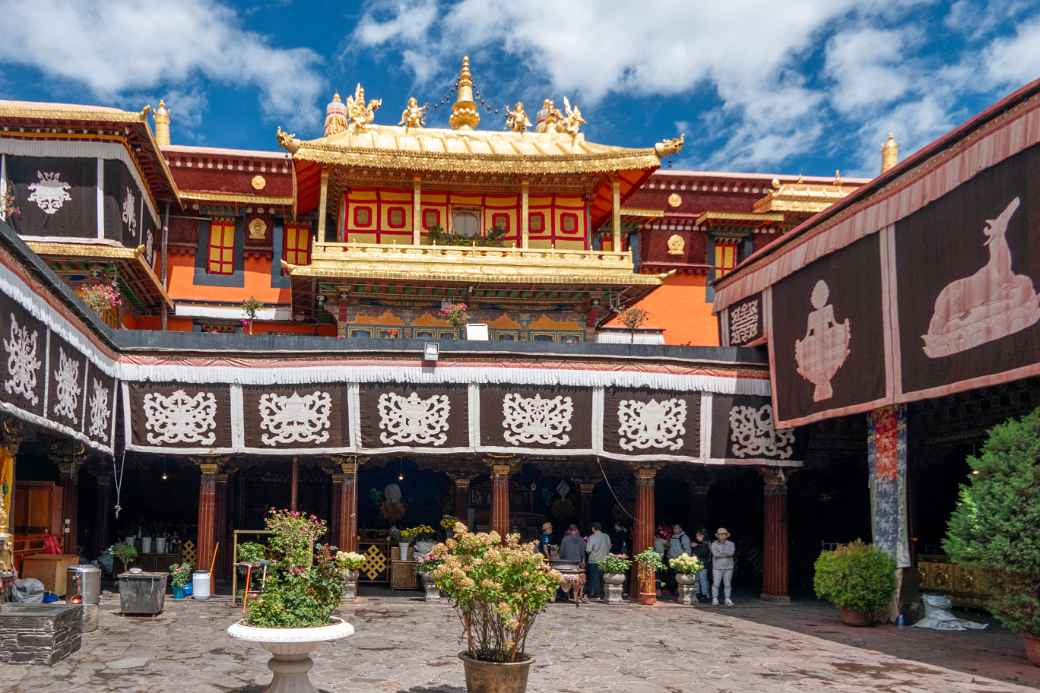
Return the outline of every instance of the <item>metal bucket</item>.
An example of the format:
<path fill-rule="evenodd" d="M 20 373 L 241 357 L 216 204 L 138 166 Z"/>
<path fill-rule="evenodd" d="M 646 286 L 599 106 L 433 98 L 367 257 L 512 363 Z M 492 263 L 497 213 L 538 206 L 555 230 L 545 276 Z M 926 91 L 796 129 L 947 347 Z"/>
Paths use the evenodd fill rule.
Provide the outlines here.
<path fill-rule="evenodd" d="M 67 570 L 67 592 L 69 597 L 79 595 L 84 605 L 96 605 L 100 603 L 101 589 L 101 572 L 98 567 L 87 564 L 69 566 Z"/>

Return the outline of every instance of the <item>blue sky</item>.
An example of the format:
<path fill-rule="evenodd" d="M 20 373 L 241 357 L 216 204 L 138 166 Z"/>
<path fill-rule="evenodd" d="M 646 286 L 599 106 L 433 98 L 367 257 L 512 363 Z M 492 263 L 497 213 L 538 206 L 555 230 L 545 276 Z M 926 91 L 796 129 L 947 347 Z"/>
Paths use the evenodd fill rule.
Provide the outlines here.
<path fill-rule="evenodd" d="M 533 112 L 545 97 L 568 97 L 583 108 L 588 140 L 642 147 L 685 130 L 688 147 L 672 164 L 676 168 L 804 173 L 874 175 L 879 162 L 878 147 L 891 130 L 907 154 L 1028 81 L 1040 77 L 1040 0 L 788 0 L 781 2 L 678 0 L 590 0 L 548 3 L 531 0 L 394 0 L 367 3 L 295 2 L 226 3 L 209 0 L 76 2 L 0 0 L 5 26 L 0 48 L 0 98 L 114 105 L 135 110 L 164 96 L 172 110 L 174 143 L 274 150 L 276 125 L 305 137 L 319 136 L 324 107 L 334 90 L 349 92 L 360 80 L 369 96 L 384 99 L 376 122 L 395 124 L 409 95 L 434 104 L 450 93 L 462 53 L 469 53 L 482 99 L 496 107 L 522 99 Z M 502 128 L 502 116 L 484 112 L 481 128 Z M 429 126 L 445 126 L 447 107 L 429 117 Z"/>

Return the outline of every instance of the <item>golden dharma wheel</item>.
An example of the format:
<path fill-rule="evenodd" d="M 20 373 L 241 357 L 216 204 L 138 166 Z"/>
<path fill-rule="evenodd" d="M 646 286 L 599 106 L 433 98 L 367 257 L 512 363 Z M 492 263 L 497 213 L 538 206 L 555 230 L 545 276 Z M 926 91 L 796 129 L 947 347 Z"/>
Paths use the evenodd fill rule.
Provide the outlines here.
<path fill-rule="evenodd" d="M 255 175 L 251 180 L 251 185 L 253 189 L 258 191 L 264 189 L 266 185 L 266 179 L 261 175 Z"/>
<path fill-rule="evenodd" d="M 669 205 L 673 208 L 678 208 L 682 203 L 682 197 L 677 193 L 673 193 L 668 196 L 667 201 Z"/>

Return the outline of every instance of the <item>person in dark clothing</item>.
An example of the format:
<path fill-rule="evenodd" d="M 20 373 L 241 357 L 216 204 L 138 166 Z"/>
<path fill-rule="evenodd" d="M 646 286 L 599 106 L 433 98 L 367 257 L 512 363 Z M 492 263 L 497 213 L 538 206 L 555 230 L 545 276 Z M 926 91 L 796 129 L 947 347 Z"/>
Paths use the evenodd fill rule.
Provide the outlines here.
<path fill-rule="evenodd" d="M 707 601 L 710 596 L 709 578 L 708 573 L 711 561 L 711 554 L 710 545 L 706 538 L 706 530 L 700 528 L 695 534 L 695 538 L 692 548 L 692 553 L 700 562 L 703 568 L 697 575 L 699 596 L 702 601 Z"/>
<path fill-rule="evenodd" d="M 578 530 L 577 526 L 572 524 L 568 529 L 560 544 L 559 559 L 562 561 L 584 564 L 586 555 L 585 547 L 585 543 Z"/>
<path fill-rule="evenodd" d="M 553 542 L 552 538 L 553 526 L 550 522 L 545 522 L 542 526 L 542 532 L 540 536 L 538 546 L 539 550 L 547 560 L 551 558 L 549 548 Z"/>

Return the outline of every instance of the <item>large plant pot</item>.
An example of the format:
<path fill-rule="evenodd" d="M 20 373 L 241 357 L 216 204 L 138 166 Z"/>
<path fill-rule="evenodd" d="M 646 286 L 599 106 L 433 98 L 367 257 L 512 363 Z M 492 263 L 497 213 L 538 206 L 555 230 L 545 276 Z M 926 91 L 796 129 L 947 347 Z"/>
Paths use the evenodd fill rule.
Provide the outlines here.
<path fill-rule="evenodd" d="M 623 603 L 623 590 L 625 579 L 625 574 L 603 574 L 604 594 L 604 601 L 609 604 Z"/>
<path fill-rule="evenodd" d="M 309 655 L 323 642 L 346 638 L 354 633 L 353 626 L 334 616 L 330 625 L 308 628 L 259 628 L 246 625 L 240 621 L 228 627 L 227 632 L 230 637 L 259 645 L 272 654 L 267 666 L 273 673 L 272 683 L 264 689 L 265 693 L 319 693 L 311 683 L 308 675 L 314 663 Z"/>
<path fill-rule="evenodd" d="M 121 613 L 133 615 L 157 615 L 163 611 L 168 576 L 167 572 L 144 572 L 136 573 L 126 572 L 118 575 Z"/>
<path fill-rule="evenodd" d="M 1025 634 L 1023 636 L 1026 654 L 1029 661 L 1034 665 L 1040 667 L 1040 636 Z"/>
<path fill-rule="evenodd" d="M 463 661 L 465 673 L 467 693 L 524 693 L 527 688 L 529 671 L 534 659 L 529 656 L 525 661 L 513 663 L 496 663 L 480 661 L 472 658 L 465 652 L 461 652 L 458 656 Z"/>
<path fill-rule="evenodd" d="M 345 572 L 341 600 L 342 603 L 351 603 L 356 601 L 357 597 L 357 587 L 359 575 L 359 571 L 355 570 Z"/>
<path fill-rule="evenodd" d="M 875 616 L 873 612 L 861 611 L 845 608 L 839 608 L 839 617 L 842 623 L 852 626 L 861 627 L 873 626 L 875 623 Z"/>
<path fill-rule="evenodd" d="M 435 583 L 435 580 L 431 574 L 427 573 L 420 574 L 421 580 L 424 590 L 424 595 L 425 601 L 435 601 L 440 599 L 440 593 Z"/>
<path fill-rule="evenodd" d="M 677 588 L 677 602 L 686 605 L 696 605 L 696 586 L 697 578 L 695 574 L 681 574 L 677 573 L 675 577 Z"/>

